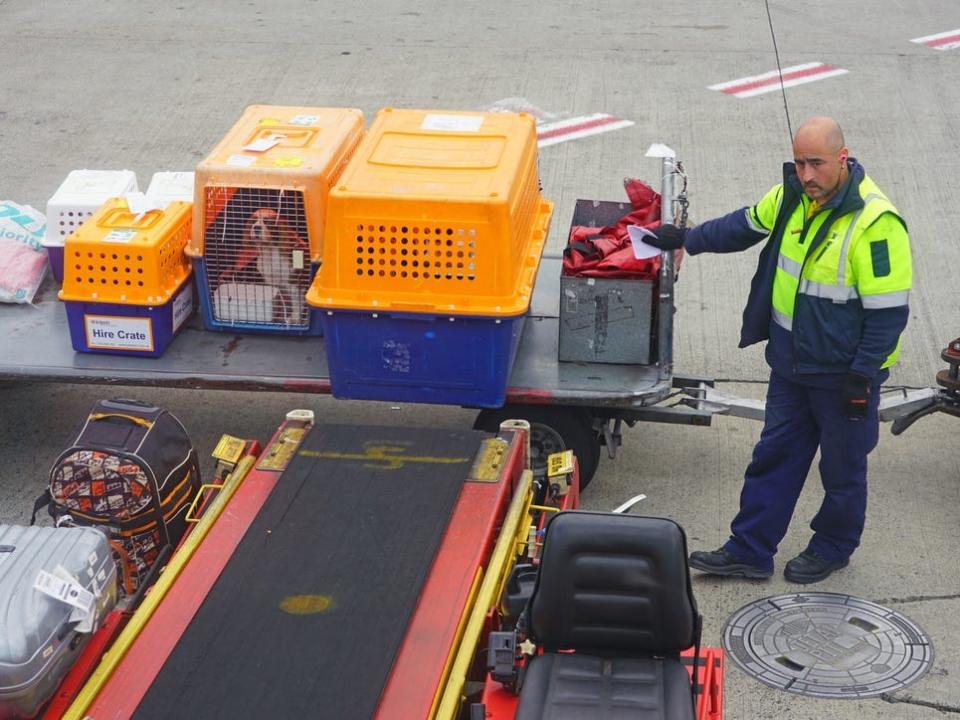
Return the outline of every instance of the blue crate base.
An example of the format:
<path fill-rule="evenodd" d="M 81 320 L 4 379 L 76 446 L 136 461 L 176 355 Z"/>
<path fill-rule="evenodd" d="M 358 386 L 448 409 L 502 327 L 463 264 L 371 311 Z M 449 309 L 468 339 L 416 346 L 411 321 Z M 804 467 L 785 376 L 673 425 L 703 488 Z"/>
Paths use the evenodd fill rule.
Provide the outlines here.
<path fill-rule="evenodd" d="M 444 404 L 495 408 L 504 405 L 507 384 L 526 316 L 500 318 L 436 316 L 429 314 L 390 313 L 337 310 L 323 313 L 326 350 L 333 395 L 337 398 Z"/>
<path fill-rule="evenodd" d="M 66 310 L 73 348 L 76 352 L 154 357 L 160 356 L 194 312 L 196 305 L 194 285 L 190 277 L 165 305 L 155 306 L 125 305 L 110 303 L 67 301 L 63 303 Z"/>
<path fill-rule="evenodd" d="M 307 312 L 307 322 L 301 325 L 289 325 L 271 322 L 258 322 L 242 320 L 232 321 L 225 321 L 217 319 L 214 307 L 205 263 L 202 258 L 193 258 L 192 262 L 200 300 L 200 310 L 203 326 L 208 330 L 244 334 L 248 333 L 259 334 L 276 334 L 296 336 L 323 336 L 323 326 L 319 311 L 309 308 Z M 313 278 L 319 266 L 314 264 L 311 268 L 310 278 Z M 298 299 L 305 304 L 305 298 Z"/>

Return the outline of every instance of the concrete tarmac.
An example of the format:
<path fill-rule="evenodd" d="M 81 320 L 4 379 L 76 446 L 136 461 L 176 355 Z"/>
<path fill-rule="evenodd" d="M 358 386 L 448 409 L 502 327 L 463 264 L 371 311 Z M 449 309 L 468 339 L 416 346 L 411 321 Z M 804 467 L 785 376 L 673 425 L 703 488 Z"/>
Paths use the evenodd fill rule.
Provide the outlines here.
<path fill-rule="evenodd" d="M 42 208 L 64 177 L 74 168 L 134 169 L 143 188 L 156 170 L 192 170 L 250 103 L 359 107 L 369 120 L 384 106 L 478 110 L 515 97 L 562 118 L 607 113 L 636 122 L 628 128 L 542 148 L 539 163 L 545 195 L 557 202 L 549 248 L 562 247 L 576 198 L 624 200 L 621 179 L 635 175 L 657 185 L 658 163 L 642 156 L 651 141 L 674 147 L 690 174 L 691 219 L 705 219 L 755 202 L 776 182 L 791 152 L 783 99 L 778 91 L 740 100 L 707 87 L 777 69 L 764 2 L 559 2 L 470 4 L 370 2 L 181 3 L 0 0 L 0 198 Z M 960 258 L 960 170 L 960 50 L 935 50 L 909 40 L 960 28 L 960 6 L 953 0 L 880 0 L 868 5 L 817 0 L 801 5 L 771 0 L 770 9 L 783 67 L 819 61 L 850 72 L 786 90 L 793 129 L 809 115 L 832 114 L 843 124 L 849 149 L 907 218 L 913 244 L 914 288 L 901 359 L 888 385 L 932 386 L 943 346 L 960 332 L 957 320 Z M 728 664 L 724 716 L 727 720 L 782 719 L 930 720 L 960 714 L 960 539 L 956 530 L 960 493 L 956 418 L 934 415 L 895 438 L 885 426 L 870 465 L 870 501 L 863 543 L 850 564 L 815 589 L 861 597 L 905 613 L 929 633 L 935 648 L 934 668 L 919 683 L 884 698 L 839 701 L 802 698 L 765 687 Z M 96 398 L 124 395 L 155 401 L 181 417 L 205 458 L 222 432 L 266 439 L 289 408 L 312 407 L 321 422 L 469 428 L 475 413 L 460 408 L 337 401 L 324 396 L 13 383 L 0 387 L 0 522 L 24 522 L 66 437 Z M 686 529 L 692 550 L 722 544 L 737 506 L 741 479 L 761 425 L 745 420 L 718 417 L 710 428 L 646 424 L 627 430 L 617 459 L 604 458 L 582 501 L 587 508 L 609 509 L 639 491 L 649 495 L 639 511 L 676 518 Z M 756 262 L 756 249 L 743 254 L 687 258 L 677 288 L 675 365 L 678 372 L 721 378 L 723 391 L 762 398 L 767 371 L 760 348 L 737 349 L 740 313 Z M 726 619 L 744 603 L 797 590 L 779 575 L 785 561 L 804 548 L 822 494 L 815 465 L 777 559 L 777 574 L 765 583 L 695 577 L 695 590 L 705 621 L 705 643 L 717 645 Z"/>

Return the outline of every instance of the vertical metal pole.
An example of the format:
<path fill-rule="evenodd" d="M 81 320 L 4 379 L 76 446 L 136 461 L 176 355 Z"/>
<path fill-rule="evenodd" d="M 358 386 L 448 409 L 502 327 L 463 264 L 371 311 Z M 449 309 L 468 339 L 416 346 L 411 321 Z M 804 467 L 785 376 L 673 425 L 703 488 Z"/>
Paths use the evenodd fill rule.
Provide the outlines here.
<path fill-rule="evenodd" d="M 659 277 L 658 334 L 658 350 L 659 380 L 671 382 L 673 365 L 674 277 L 674 251 L 666 251 L 661 254 L 661 268 Z M 674 163 L 675 157 L 664 157 L 662 161 L 661 220 L 663 224 L 675 222 L 676 178 Z"/>

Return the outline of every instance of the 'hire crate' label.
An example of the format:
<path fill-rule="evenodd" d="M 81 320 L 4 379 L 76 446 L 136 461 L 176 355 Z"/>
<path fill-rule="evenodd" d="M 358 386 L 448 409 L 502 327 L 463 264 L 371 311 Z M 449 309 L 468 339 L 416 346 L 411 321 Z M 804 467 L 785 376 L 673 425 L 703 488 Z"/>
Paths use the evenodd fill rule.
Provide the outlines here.
<path fill-rule="evenodd" d="M 115 316 L 91 315 L 84 315 L 87 346 L 92 349 L 116 349 L 153 352 L 154 347 L 151 319 L 147 318 L 134 318 Z"/>

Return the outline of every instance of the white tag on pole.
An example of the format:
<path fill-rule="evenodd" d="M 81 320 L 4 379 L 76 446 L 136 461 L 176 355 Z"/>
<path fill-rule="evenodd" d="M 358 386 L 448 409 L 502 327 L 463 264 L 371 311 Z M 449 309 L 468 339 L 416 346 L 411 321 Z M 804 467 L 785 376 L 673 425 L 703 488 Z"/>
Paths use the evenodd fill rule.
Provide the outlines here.
<path fill-rule="evenodd" d="M 661 143 L 652 143 L 646 153 L 646 157 L 671 158 L 676 158 L 676 153 L 671 148 Z"/>

